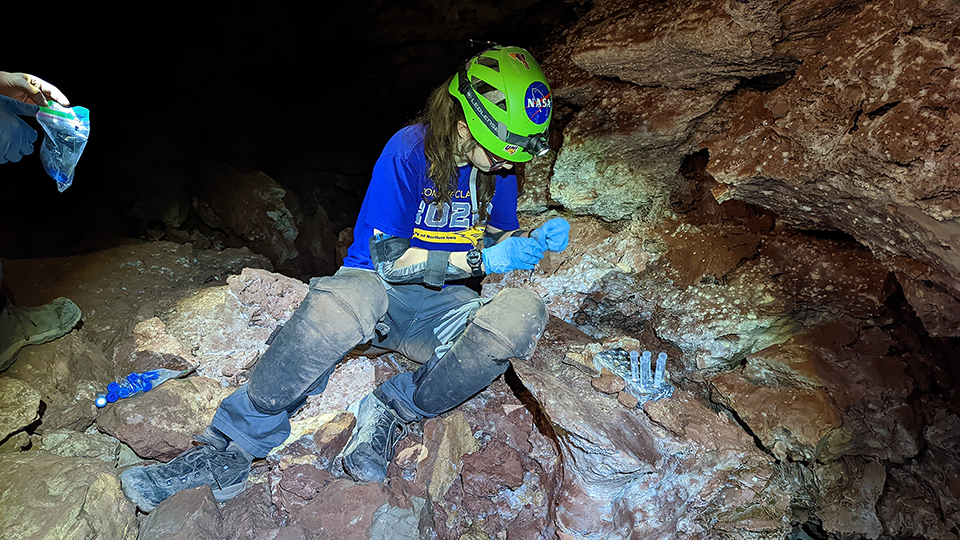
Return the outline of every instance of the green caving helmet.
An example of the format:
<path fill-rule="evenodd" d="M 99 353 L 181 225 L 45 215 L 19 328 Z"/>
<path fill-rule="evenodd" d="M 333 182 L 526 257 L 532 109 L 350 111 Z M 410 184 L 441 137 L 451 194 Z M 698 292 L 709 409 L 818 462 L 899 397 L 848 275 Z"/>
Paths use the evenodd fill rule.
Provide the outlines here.
<path fill-rule="evenodd" d="M 548 130 L 553 111 L 549 84 L 540 66 L 529 52 L 522 48 L 497 46 L 484 51 L 465 62 L 449 86 L 449 92 L 460 101 L 471 133 L 479 144 L 502 159 L 514 162 L 526 162 L 549 151 Z"/>

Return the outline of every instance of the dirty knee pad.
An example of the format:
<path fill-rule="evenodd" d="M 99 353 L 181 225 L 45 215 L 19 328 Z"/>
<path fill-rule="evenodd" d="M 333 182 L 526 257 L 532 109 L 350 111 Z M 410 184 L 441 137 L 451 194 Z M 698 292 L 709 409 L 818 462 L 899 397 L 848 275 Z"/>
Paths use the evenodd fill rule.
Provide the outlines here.
<path fill-rule="evenodd" d="M 494 296 L 489 303 L 477 310 L 471 323 L 497 336 L 497 340 L 510 348 L 509 358 L 529 359 L 535 349 L 536 345 L 546 326 L 548 318 L 546 307 L 539 295 L 526 289 L 508 288 L 501 291 Z"/>
<path fill-rule="evenodd" d="M 388 303 L 385 287 L 374 273 L 353 269 L 342 269 L 336 276 L 312 279 L 310 289 L 302 304 L 277 335 L 273 342 L 254 367 L 247 384 L 250 400 L 256 409 L 266 414 L 274 414 L 296 408 L 308 394 L 325 385 L 336 364 L 355 346 L 371 339 L 375 333 L 375 327 L 386 311 Z"/>
<path fill-rule="evenodd" d="M 374 338 L 374 327 L 387 311 L 389 300 L 383 281 L 374 272 L 352 268 L 342 268 L 333 276 L 314 278 L 310 280 L 310 291 L 328 292 L 350 307 L 363 327 L 364 341 Z"/>

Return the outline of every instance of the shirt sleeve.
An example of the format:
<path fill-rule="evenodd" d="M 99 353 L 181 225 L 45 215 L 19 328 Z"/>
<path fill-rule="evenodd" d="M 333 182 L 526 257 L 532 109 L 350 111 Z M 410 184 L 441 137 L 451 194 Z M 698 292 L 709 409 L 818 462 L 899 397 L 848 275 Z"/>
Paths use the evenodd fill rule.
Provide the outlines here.
<path fill-rule="evenodd" d="M 419 179 L 424 174 L 417 165 L 403 155 L 391 154 L 383 154 L 375 165 L 367 194 L 370 204 L 366 218 L 370 227 L 390 235 L 405 238 L 411 238 L 413 233 L 413 225 L 420 201 L 418 197 Z"/>
<path fill-rule="evenodd" d="M 496 190 L 492 200 L 492 207 L 489 224 L 493 227 L 506 231 L 511 231 L 519 228 L 519 224 L 517 216 L 517 207 L 518 189 L 516 176 L 512 174 L 502 177 L 497 177 Z"/>

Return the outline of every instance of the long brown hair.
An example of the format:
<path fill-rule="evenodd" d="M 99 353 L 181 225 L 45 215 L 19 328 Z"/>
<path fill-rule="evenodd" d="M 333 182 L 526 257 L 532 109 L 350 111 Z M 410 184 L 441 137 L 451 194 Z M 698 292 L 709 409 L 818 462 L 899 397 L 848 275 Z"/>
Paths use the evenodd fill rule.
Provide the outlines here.
<path fill-rule="evenodd" d="M 459 175 L 457 160 L 461 153 L 458 121 L 467 122 L 460 103 L 448 91 L 450 78 L 430 94 L 426 107 L 413 122 L 426 124 L 425 145 L 425 154 L 430 164 L 428 175 L 435 185 L 436 196 L 433 202 L 437 203 L 438 211 L 442 213 L 445 203 L 449 204 L 456 189 Z M 484 223 L 488 220 L 487 205 L 492 199 L 496 185 L 495 174 L 478 171 L 477 194 L 480 219 Z M 471 138 L 461 152 L 469 153 L 478 143 Z"/>

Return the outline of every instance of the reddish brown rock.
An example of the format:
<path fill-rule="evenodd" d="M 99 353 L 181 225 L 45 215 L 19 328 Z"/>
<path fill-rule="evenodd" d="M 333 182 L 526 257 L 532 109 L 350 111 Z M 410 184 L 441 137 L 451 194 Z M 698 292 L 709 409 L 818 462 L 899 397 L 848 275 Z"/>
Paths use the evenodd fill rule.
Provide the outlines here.
<path fill-rule="evenodd" d="M 205 175 L 207 181 L 202 183 L 203 191 L 195 197 L 193 207 L 208 226 L 215 228 L 230 231 L 247 241 L 253 251 L 267 256 L 274 265 L 283 264 L 299 255 L 295 242 L 300 233 L 297 227 L 302 217 L 292 213 L 288 205 L 299 206 L 289 198 L 296 198 L 267 175 L 259 171 L 246 174 L 239 173 L 225 166 L 211 166 Z"/>
<path fill-rule="evenodd" d="M 639 400 L 636 396 L 628 392 L 620 391 L 617 396 L 618 402 L 623 406 L 631 409 L 637 407 Z"/>
<path fill-rule="evenodd" d="M 482 533 L 494 537 L 504 529 L 517 538 L 550 538 L 555 530 L 552 502 L 559 479 L 559 456 L 554 440 L 534 426 L 535 420 L 530 399 L 510 370 L 503 378 L 511 382 L 496 381 L 477 398 L 461 406 L 475 436 L 484 446 L 484 450 L 464 456 L 464 467 L 459 481 L 454 482 L 441 501 L 435 501 L 434 508 L 437 531 L 441 538 L 459 538 L 465 535 Z M 505 456 L 506 470 L 500 471 L 499 454 Z M 469 516 L 486 515 L 482 523 Z M 492 475 L 481 474 L 480 469 L 489 471 Z M 485 459 L 488 451 L 494 459 Z"/>
<path fill-rule="evenodd" d="M 209 486 L 202 486 L 192 489 L 180 491 L 164 501 L 146 517 L 141 525 L 140 534 L 148 538 L 168 538 L 178 540 L 223 538 L 220 529 L 222 518 L 218 505 Z"/>
<path fill-rule="evenodd" d="M 607 394 L 615 394 L 621 392 L 625 386 L 625 381 L 620 377 L 614 374 L 604 367 L 601 371 L 601 376 L 591 379 L 591 386 L 598 391 Z"/>
<path fill-rule="evenodd" d="M 221 507 L 207 485 L 178 492 L 163 502 L 141 520 L 139 538 L 166 538 L 188 540 L 221 540 L 227 538 L 244 538 L 260 540 L 283 538 L 302 540 L 307 538 L 300 526 L 294 524 L 290 527 L 281 527 L 277 522 L 277 515 L 270 503 L 270 498 L 264 484 L 248 485 L 246 490 Z"/>
<path fill-rule="evenodd" d="M 757 254 L 762 238 L 757 231 L 715 223 L 700 224 L 695 228 L 671 221 L 667 221 L 661 225 L 669 235 L 669 247 L 664 256 L 668 265 L 667 274 L 678 288 L 685 288 L 695 284 L 705 277 L 717 277 L 729 274 L 744 260 L 754 258 Z"/>
<path fill-rule="evenodd" d="M 635 488 L 639 478 L 653 473 L 662 462 L 651 422 L 637 410 L 630 411 L 620 406 L 608 397 L 595 392 L 581 372 L 562 363 L 565 354 L 586 337 L 582 333 L 565 331 L 566 324 L 552 319 L 531 362 L 513 364 L 516 372 L 551 422 L 565 465 L 556 502 L 557 527 L 562 531 L 576 534 L 599 533 L 611 537 L 622 534 L 621 524 L 627 513 L 636 511 Z"/>
<path fill-rule="evenodd" d="M 788 70 L 794 65 L 792 59 L 778 54 L 774 46 L 782 35 L 781 22 L 773 1 L 713 2 L 704 0 L 677 4 L 648 3 L 628 10 L 619 2 L 599 3 L 580 26 L 589 25 L 573 44 L 573 59 L 576 64 L 592 74 L 626 80 L 642 86 L 662 86 L 670 88 L 708 87 L 731 90 L 740 79 Z"/>
<path fill-rule="evenodd" d="M 325 487 L 336 478 L 328 471 L 319 469 L 315 466 L 310 464 L 295 464 L 282 469 L 271 475 L 271 498 L 278 508 L 291 513 L 303 506 L 314 498 Z"/>
<path fill-rule="evenodd" d="M 774 226 L 773 216 L 735 201 L 700 209 L 701 203 L 692 202 L 693 209 L 679 221 L 668 220 L 653 228 L 635 224 L 612 234 L 599 223 L 582 218 L 572 221 L 571 245 L 561 254 L 555 254 L 534 274 L 516 272 L 485 281 L 484 294 L 493 294 L 501 287 L 520 286 L 539 292 L 552 314 L 595 335 L 649 332 L 680 350 L 671 354 L 689 371 L 716 372 L 730 367 L 735 359 L 788 339 L 805 324 L 816 324 L 846 314 L 869 316 L 876 314 L 891 292 L 889 272 L 865 248 L 849 240 L 814 237 Z"/>
<path fill-rule="evenodd" d="M 16 362 L 4 373 L 5 377 L 21 380 L 38 392 L 45 407 L 41 418 L 42 422 L 37 430 L 41 432 L 63 428 L 67 428 L 82 431 L 89 427 L 97 417 L 99 411 L 93 403 L 99 393 L 105 393 L 107 384 L 114 380 L 115 372 L 109 360 L 86 338 L 90 335 L 82 331 L 74 331 L 49 343 L 25 347 L 18 353 Z"/>
<path fill-rule="evenodd" d="M 916 454 L 921 420 L 915 411 L 903 401 L 913 390 L 912 378 L 906 374 L 906 365 L 900 358 L 886 356 L 893 342 L 877 328 L 859 331 L 856 324 L 838 322 L 811 329 L 779 345 L 749 356 L 742 371 L 727 373 L 713 380 L 718 391 L 739 414 L 761 441 L 779 458 L 828 461 L 847 455 L 862 454 L 899 462 Z"/>
<path fill-rule="evenodd" d="M 416 484 L 425 485 L 433 500 L 440 500 L 462 471 L 462 455 L 477 451 L 480 447 L 462 411 L 457 411 L 450 415 L 426 420 L 423 426 L 426 457 L 417 468 Z"/>
<path fill-rule="evenodd" d="M 918 460 L 907 463 L 904 467 L 888 469 L 886 486 L 881 497 L 877 510 L 886 532 L 903 536 L 949 537 L 960 523 L 960 458 L 955 450 L 960 442 L 960 417 L 939 407 L 934 414 L 933 423 L 925 429 L 924 436 L 927 446 Z"/>
<path fill-rule="evenodd" d="M 228 276 L 239 273 L 244 267 L 271 268 L 269 260 L 246 249 L 202 250 L 170 242 L 131 243 L 97 252 L 63 258 L 7 260 L 3 262 L 3 285 L 12 291 L 20 304 L 27 306 L 42 305 L 59 296 L 70 297 L 83 311 L 84 337 L 111 359 L 114 347 L 140 322 L 158 315 L 164 308 L 168 308 L 170 300 L 214 283 L 225 281 Z"/>
<path fill-rule="evenodd" d="M 317 468 L 328 469 L 335 458 L 347 443 L 356 423 L 355 417 L 349 412 L 341 411 L 334 414 L 328 414 L 305 419 L 303 414 L 299 415 L 293 423 L 291 435 L 286 442 L 268 454 L 268 459 L 277 462 L 282 469 L 295 464 L 308 463 Z"/>
<path fill-rule="evenodd" d="M 198 362 L 195 356 L 175 338 L 167 333 L 164 322 L 157 317 L 153 317 L 137 324 L 129 336 L 119 343 L 114 351 L 113 362 L 123 374 L 134 372 L 141 373 L 152 369 L 163 368 L 174 370 L 185 370 L 195 368 Z"/>
<path fill-rule="evenodd" d="M 749 435 L 742 430 L 730 416 L 709 410 L 702 399 L 685 391 L 678 391 L 672 398 L 646 403 L 643 408 L 657 424 L 676 437 L 665 436 L 665 450 L 678 457 L 665 462 L 671 470 L 659 478 L 653 477 L 645 487 L 658 486 L 658 496 L 651 499 L 649 508 L 642 508 L 637 519 L 660 523 L 662 535 L 677 534 L 675 525 L 665 521 L 657 512 L 671 513 L 669 500 L 685 500 L 692 507 L 707 504 L 694 516 L 680 518 L 687 523 L 684 534 L 694 537 L 698 534 L 706 538 L 727 534 L 744 535 L 749 534 L 772 538 L 784 537 L 788 524 L 784 518 L 790 511 L 791 498 L 796 488 L 786 481 L 769 456 L 758 449 Z"/>
<path fill-rule="evenodd" d="M 960 58 L 954 45 L 960 10 L 955 2 L 944 0 L 915 4 L 886 0 L 872 3 L 827 36 L 818 51 L 807 56 L 792 81 L 768 94 L 743 93 L 735 98 L 739 117 L 728 132 L 706 143 L 711 155 L 708 171 L 726 185 L 720 199 L 738 198 L 773 209 L 787 222 L 807 228 L 840 229 L 870 248 L 897 275 L 931 333 L 952 337 L 960 332 L 960 261 L 952 244 L 960 229 L 955 220 L 960 204 L 955 192 L 960 161 L 958 132 L 960 91 L 955 74 Z"/>
<path fill-rule="evenodd" d="M 816 457 L 818 443 L 832 430 L 841 426 L 840 413 L 836 408 L 829 393 L 823 388 L 808 389 L 786 386 L 767 388 L 754 384 L 743 378 L 742 373 L 735 371 L 717 377 L 711 380 L 723 398 L 730 400 L 732 406 L 764 444 L 780 460 L 810 461 Z"/>
<path fill-rule="evenodd" d="M 103 409 L 97 419 L 98 428 L 128 444 L 140 457 L 165 461 L 172 459 L 191 446 L 193 436 L 200 433 L 210 422 L 221 399 L 230 394 L 232 389 L 224 387 L 214 380 L 202 377 L 190 377 L 185 379 L 170 380 L 144 394 L 114 402 Z"/>
<path fill-rule="evenodd" d="M 519 453 L 514 449 L 501 440 L 494 440 L 479 451 L 465 456 L 462 475 L 464 492 L 481 497 L 495 495 L 503 486 L 514 490 L 523 484 L 523 468 Z"/>
<path fill-rule="evenodd" d="M 210 165 L 204 173 L 204 181 L 198 184 L 202 188 L 194 197 L 193 208 L 208 226 L 225 231 L 240 238 L 253 252 L 267 256 L 277 269 L 298 275 L 329 275 L 335 271 L 335 250 L 337 239 L 330 222 L 322 208 L 313 216 L 304 215 L 297 197 L 261 171 L 242 173 L 225 166 Z"/>
<path fill-rule="evenodd" d="M 250 323 L 273 330 L 277 325 L 287 321 L 301 304 L 307 293 L 308 286 L 300 281 L 277 273 L 255 268 L 244 268 L 240 274 L 227 278 L 227 284 L 238 299 L 244 312 L 248 315 Z"/>
<path fill-rule="evenodd" d="M 839 535 L 861 535 L 866 538 L 877 539 L 884 531 L 876 510 L 877 502 L 884 489 L 886 473 L 883 465 L 876 461 L 867 461 L 847 456 L 841 460 L 820 466 L 815 468 L 816 482 L 820 489 L 821 509 L 817 512 L 823 523 L 824 530 Z"/>
<path fill-rule="evenodd" d="M 223 538 L 247 538 L 260 540 L 275 539 L 274 535 L 280 538 L 279 533 L 282 516 L 272 504 L 269 490 L 265 482 L 248 484 L 246 490 L 221 509 L 223 520 L 221 527 Z"/>
<path fill-rule="evenodd" d="M 167 332 L 192 352 L 197 360 L 197 374 L 208 378 L 217 380 L 226 385 L 237 386 L 244 382 L 240 375 L 248 371 L 267 347 L 266 343 L 272 329 L 251 322 L 239 301 L 228 286 L 209 287 L 177 299 L 174 305 L 157 315 L 165 322 Z"/>
<path fill-rule="evenodd" d="M 419 536 L 419 514 L 424 508 L 423 499 L 410 498 L 402 489 L 375 483 L 357 484 L 349 480 L 340 479 L 332 482 L 320 490 L 314 498 L 305 505 L 291 513 L 291 521 L 320 538 L 332 538 L 365 540 L 388 531 L 385 527 L 395 527 L 395 536 L 400 537 L 412 534 L 413 539 Z M 386 539 L 390 536 L 379 536 Z"/>
<path fill-rule="evenodd" d="M 714 107 L 721 95 L 714 92 L 671 90 L 660 88 L 640 88 L 630 85 L 606 81 L 583 89 L 567 89 L 572 96 L 581 91 L 590 96 L 579 104 L 585 108 L 565 126 L 563 145 L 553 164 L 548 190 L 552 200 L 577 213 L 597 215 L 606 220 L 629 219 L 637 215 L 652 219 L 659 218 L 666 210 L 670 194 L 678 188 L 679 180 L 677 173 L 684 156 L 697 150 L 689 140 L 697 125 L 697 121 Z M 557 92 L 562 96 L 565 90 L 558 87 Z"/>

